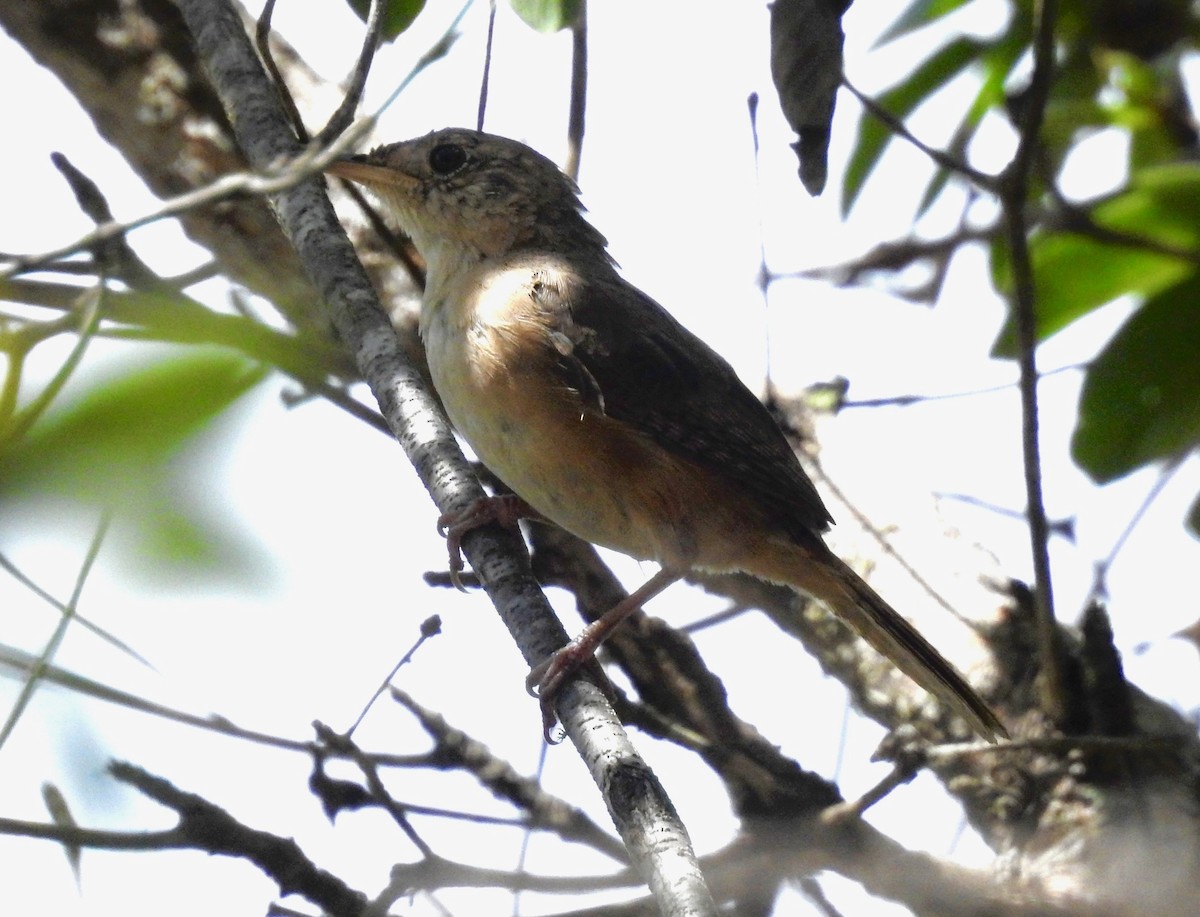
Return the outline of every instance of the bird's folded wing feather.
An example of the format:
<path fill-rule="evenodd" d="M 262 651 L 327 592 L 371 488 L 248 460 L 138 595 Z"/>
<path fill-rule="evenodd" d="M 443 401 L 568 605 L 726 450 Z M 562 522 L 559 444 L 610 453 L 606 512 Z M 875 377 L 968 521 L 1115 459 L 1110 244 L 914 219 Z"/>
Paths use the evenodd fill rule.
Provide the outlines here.
<path fill-rule="evenodd" d="M 537 290 L 543 306 L 555 314 L 555 338 L 562 380 L 578 392 L 585 406 L 631 426 L 663 447 L 716 472 L 737 487 L 744 488 L 757 506 L 770 507 L 782 528 L 803 541 L 827 529 L 832 519 L 773 418 L 724 360 L 672 317 L 661 306 L 615 274 L 574 286 L 569 296 L 560 288 L 549 284 Z"/>

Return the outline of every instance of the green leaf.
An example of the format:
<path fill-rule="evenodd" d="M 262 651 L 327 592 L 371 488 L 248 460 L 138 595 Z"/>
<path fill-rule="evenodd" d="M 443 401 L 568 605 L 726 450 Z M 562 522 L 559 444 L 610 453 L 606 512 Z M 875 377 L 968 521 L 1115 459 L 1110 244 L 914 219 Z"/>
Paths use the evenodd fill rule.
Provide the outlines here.
<path fill-rule="evenodd" d="M 1078 423 L 1071 440 L 1075 462 L 1099 483 L 1109 482 L 1147 464 L 1182 454 L 1200 444 L 1200 274 L 1194 272 L 1187 280 L 1153 296 L 1126 321 L 1088 369 L 1081 394 Z"/>
<path fill-rule="evenodd" d="M 579 7 L 579 0 L 511 0 L 512 7 L 519 17 L 535 30 L 546 33 L 553 33 L 569 26 L 575 21 Z"/>
<path fill-rule="evenodd" d="M 926 26 L 964 6 L 967 0 L 915 0 L 882 35 L 876 43 L 876 48 Z"/>
<path fill-rule="evenodd" d="M 1005 84 L 1014 66 L 1026 50 L 1027 37 L 1024 29 L 1015 26 L 998 42 L 988 47 L 980 57 L 982 76 L 978 92 L 946 147 L 946 151 L 960 160 L 965 160 L 968 147 L 985 114 L 1005 102 Z M 938 166 L 918 205 L 917 216 L 923 215 L 937 198 L 951 177 L 949 170 Z"/>
<path fill-rule="evenodd" d="M 1082 316 L 1122 296 L 1130 294 L 1152 295 L 1177 284 L 1196 269 L 1190 261 L 1148 248 L 1105 241 L 1091 236 L 1058 232 L 1037 234 L 1029 244 L 1035 280 L 1038 340 L 1044 340 Z M 1098 226 L 1133 237 L 1190 251 L 1200 250 L 1200 167 L 1188 163 L 1150 168 L 1136 175 L 1126 191 L 1092 208 L 1091 217 Z M 1010 358 L 1016 355 L 1015 327 L 1010 314 L 994 346 L 993 356 Z M 1010 286 L 1008 251 L 999 245 L 993 247 L 993 273 L 998 289 Z"/>
<path fill-rule="evenodd" d="M 96 486 L 109 470 L 136 477 L 165 462 L 186 441 L 264 376 L 264 368 L 227 352 L 203 349 L 141 368 L 97 386 L 61 410 L 48 414 L 20 442 L 0 445 L 0 492 L 28 485 L 46 489 L 52 482 L 73 483 L 88 490 Z"/>
<path fill-rule="evenodd" d="M 1186 526 L 1195 537 L 1200 538 L 1200 494 L 1190 507 L 1186 520 Z"/>
<path fill-rule="evenodd" d="M 267 368 L 224 350 L 191 347 L 181 355 L 136 368 L 94 386 L 67 403 L 46 413 L 23 437 L 0 443 L 0 502 L 22 499 L 49 499 L 59 504 L 110 507 L 118 510 L 118 521 L 134 527 L 140 557 L 175 561 L 175 567 L 216 569 L 216 558 L 238 560 L 244 539 L 212 511 L 212 501 L 198 468 L 178 460 L 183 451 L 213 420 L 267 375 Z M 244 559 L 240 570 L 232 563 L 227 572 L 246 573 Z"/>
<path fill-rule="evenodd" d="M 1117 98 L 1108 103 L 1110 119 L 1114 125 L 1128 130 L 1130 137 L 1130 167 L 1133 172 L 1158 164 L 1178 160 L 1191 144 L 1174 115 L 1179 109 L 1181 89 L 1173 78 L 1159 72 L 1157 68 L 1128 54 L 1108 50 L 1100 59 L 1110 64 L 1109 77 L 1111 85 L 1117 92 Z"/>
<path fill-rule="evenodd" d="M 408 29 L 425 5 L 425 0 L 388 0 L 382 14 L 383 19 L 381 37 L 385 41 L 391 41 Z M 348 0 L 349 5 L 363 22 L 367 21 L 371 0 Z"/>
<path fill-rule="evenodd" d="M 936 52 L 915 70 L 906 80 L 884 93 L 878 100 L 879 104 L 894 116 L 902 120 L 938 90 L 944 87 L 957 75 L 978 58 L 986 46 L 973 39 L 958 38 Z M 864 111 L 860 119 L 858 136 L 847 165 L 844 179 L 842 208 L 843 214 L 848 213 L 857 199 L 867 178 L 876 166 L 893 134 L 889 128 L 868 112 Z"/>

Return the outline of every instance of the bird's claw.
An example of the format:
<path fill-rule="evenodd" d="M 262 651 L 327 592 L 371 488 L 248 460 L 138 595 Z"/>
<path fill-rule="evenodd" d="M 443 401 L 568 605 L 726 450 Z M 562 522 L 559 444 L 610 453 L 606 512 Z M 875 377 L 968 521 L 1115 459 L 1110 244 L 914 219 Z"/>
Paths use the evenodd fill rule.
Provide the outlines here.
<path fill-rule="evenodd" d="M 548 744 L 558 744 L 563 740 L 552 735 L 554 728 L 559 722 L 554 706 L 557 696 L 569 679 L 587 662 L 593 658 L 593 652 L 579 645 L 577 641 L 572 641 L 557 650 L 544 660 L 532 668 L 526 679 L 526 690 L 532 696 L 538 699 L 541 712 L 544 738 Z"/>
<path fill-rule="evenodd" d="M 504 526 L 515 527 L 519 519 L 537 515 L 522 499 L 511 494 L 479 498 L 463 510 L 445 513 L 438 517 L 436 527 L 440 536 L 446 540 L 450 581 L 460 591 L 467 592 L 460 575 L 465 568 L 461 548 L 462 536 L 475 529 L 494 522 Z"/>

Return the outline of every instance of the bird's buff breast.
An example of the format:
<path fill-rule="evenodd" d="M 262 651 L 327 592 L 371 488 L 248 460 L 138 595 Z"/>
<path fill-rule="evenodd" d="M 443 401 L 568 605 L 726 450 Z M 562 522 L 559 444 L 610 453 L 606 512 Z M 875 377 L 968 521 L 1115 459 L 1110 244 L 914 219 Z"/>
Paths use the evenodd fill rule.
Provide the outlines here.
<path fill-rule="evenodd" d="M 636 435 L 591 409 L 563 385 L 554 366 L 557 356 L 549 335 L 554 317 L 541 312 L 532 294 L 533 273 L 527 265 L 483 272 L 479 269 L 426 302 L 421 328 L 432 378 L 451 422 L 483 463 L 540 514 L 578 537 L 641 558 L 671 563 L 691 553 L 687 544 L 674 537 L 670 521 L 686 510 L 676 493 L 641 493 L 644 480 L 664 480 L 660 473 L 648 478 L 649 464 L 662 460 L 657 450 L 647 450 Z"/>

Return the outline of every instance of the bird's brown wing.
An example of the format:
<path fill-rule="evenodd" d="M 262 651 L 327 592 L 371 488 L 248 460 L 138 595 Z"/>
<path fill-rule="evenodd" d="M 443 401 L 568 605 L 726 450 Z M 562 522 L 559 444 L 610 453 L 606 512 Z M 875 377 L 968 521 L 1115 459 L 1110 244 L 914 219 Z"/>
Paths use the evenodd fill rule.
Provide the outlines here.
<path fill-rule="evenodd" d="M 534 286 L 543 306 L 559 316 L 557 349 L 563 381 L 579 393 L 586 405 L 630 425 L 666 449 L 712 469 L 756 499 L 757 506 L 770 507 L 782 529 L 802 541 L 828 529 L 832 518 L 768 410 L 739 379 L 729 364 L 649 297 L 610 270 L 587 273 L 593 279 L 572 289 L 570 296 L 552 284 Z"/>

